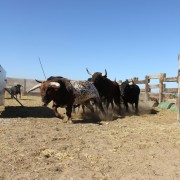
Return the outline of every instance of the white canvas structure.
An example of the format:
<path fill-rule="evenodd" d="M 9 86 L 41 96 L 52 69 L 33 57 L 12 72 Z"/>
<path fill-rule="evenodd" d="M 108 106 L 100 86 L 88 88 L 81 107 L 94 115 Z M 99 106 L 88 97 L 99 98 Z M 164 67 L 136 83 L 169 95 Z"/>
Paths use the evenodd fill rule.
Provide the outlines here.
<path fill-rule="evenodd" d="M 0 64 L 0 106 L 4 106 L 4 101 L 5 89 L 4 89 L 6 85 L 6 80 L 5 82 L 6 78 L 6 72 L 2 67 Z"/>

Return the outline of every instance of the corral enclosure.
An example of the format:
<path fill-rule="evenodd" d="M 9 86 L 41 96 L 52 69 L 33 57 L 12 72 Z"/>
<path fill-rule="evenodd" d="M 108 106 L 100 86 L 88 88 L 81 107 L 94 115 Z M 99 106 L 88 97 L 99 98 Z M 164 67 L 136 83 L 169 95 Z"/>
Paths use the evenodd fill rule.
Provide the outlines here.
<path fill-rule="evenodd" d="M 174 77 L 167 77 L 166 73 L 159 73 L 161 74 L 151 75 L 146 75 L 144 79 L 142 80 L 141 80 L 137 77 L 135 77 L 128 80 L 131 81 L 133 80 L 135 84 L 139 85 L 141 89 L 140 100 L 145 102 L 150 101 L 151 101 L 151 98 L 156 98 L 159 103 L 168 101 L 177 105 L 177 101 L 178 85 L 178 76 Z M 38 83 L 34 80 L 30 79 L 12 78 L 8 77 L 7 80 L 7 87 L 11 87 L 17 84 L 19 84 L 23 85 L 22 91 L 24 95 L 25 95 L 28 90 L 32 87 Z M 39 95 L 39 91 L 38 89 L 33 92 L 29 93 L 32 95 Z M 155 80 L 156 84 L 153 84 L 154 80 Z M 120 79 L 118 82 L 122 82 Z M 173 87 L 172 85 L 169 85 L 173 83 Z"/>
<path fill-rule="evenodd" d="M 23 95 L 20 101 L 24 106 L 22 107 L 14 100 L 7 95 L 5 99 L 5 104 L 6 108 L 0 116 L 0 150 L 1 158 L 0 165 L 1 169 L 0 174 L 0 179 L 6 180 L 7 179 L 51 179 L 56 180 L 79 179 L 105 180 L 128 179 L 163 179 L 167 180 L 172 179 L 176 180 L 180 179 L 180 126 L 177 122 L 176 117 L 177 113 L 173 111 L 156 107 L 149 107 L 144 104 L 154 95 L 151 91 L 153 87 L 159 89 L 155 96 L 159 102 L 167 100 L 165 95 L 167 91 L 171 91 L 173 95 L 177 93 L 177 87 L 173 88 L 175 90 L 167 90 L 164 84 L 169 82 L 166 76 L 160 80 L 161 74 L 154 76 L 148 76 L 148 79 L 141 80 L 134 78 L 134 82 L 144 86 L 141 90 L 140 112 L 138 117 L 131 108 L 129 115 L 124 112 L 122 116 L 112 116 L 111 110 L 107 117 L 99 122 L 99 114 L 92 114 L 88 111 L 83 115 L 81 109 L 73 114 L 73 124 L 67 124 L 62 122 L 62 120 L 55 117 L 51 109 L 51 104 L 47 107 L 41 107 L 41 99 L 39 95 L 39 90 L 26 95 L 26 91 L 38 83 L 34 80 L 28 79 L 7 78 L 7 88 L 19 84 L 23 85 Z M 153 85 L 150 79 L 156 78 L 159 85 Z M 57 110 L 62 114 L 66 112 L 62 107 Z M 170 80 L 177 83 L 177 76 Z M 177 97 L 173 97 L 175 102 Z"/>

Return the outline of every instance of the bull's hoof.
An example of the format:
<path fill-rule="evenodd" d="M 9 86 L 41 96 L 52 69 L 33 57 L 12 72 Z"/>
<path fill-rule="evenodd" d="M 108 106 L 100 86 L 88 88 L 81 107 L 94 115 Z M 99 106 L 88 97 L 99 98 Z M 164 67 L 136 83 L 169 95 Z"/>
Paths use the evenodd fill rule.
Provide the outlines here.
<path fill-rule="evenodd" d="M 64 116 L 59 114 L 56 116 L 60 119 L 64 119 L 66 117 Z"/>
<path fill-rule="evenodd" d="M 71 118 L 66 117 L 63 119 L 63 123 L 72 124 L 73 123 Z"/>
<path fill-rule="evenodd" d="M 63 123 L 67 123 L 68 122 L 68 118 L 64 116 L 64 118 L 62 118 L 63 122 Z"/>
<path fill-rule="evenodd" d="M 73 124 L 72 119 L 71 119 L 67 121 L 68 124 L 72 124 L 72 122 Z"/>

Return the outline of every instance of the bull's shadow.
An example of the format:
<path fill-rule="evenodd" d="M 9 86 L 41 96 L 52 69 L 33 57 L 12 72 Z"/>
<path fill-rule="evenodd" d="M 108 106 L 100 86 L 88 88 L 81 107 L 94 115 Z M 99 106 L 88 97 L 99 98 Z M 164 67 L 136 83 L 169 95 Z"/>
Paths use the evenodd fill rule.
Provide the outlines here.
<path fill-rule="evenodd" d="M 5 107 L 5 110 L 1 113 L 0 117 L 3 118 L 26 118 L 30 117 L 35 118 L 54 118 L 55 116 L 53 110 L 47 107 L 30 107 L 22 106 L 24 107 L 20 106 L 9 106 Z"/>
<path fill-rule="evenodd" d="M 73 117 L 73 120 L 72 120 L 74 124 L 95 124 L 102 125 L 102 122 L 107 122 L 114 121 L 120 118 L 120 119 L 124 117 L 117 115 L 109 113 L 108 113 L 105 115 L 102 114 L 98 112 L 95 112 L 93 113 L 89 111 L 84 112 L 86 113 L 81 113 L 80 117 L 82 118 L 80 119 L 79 119 L 75 117 L 71 116 Z"/>
<path fill-rule="evenodd" d="M 102 123 L 101 124 L 101 119 L 96 113 L 86 112 L 87 113 L 83 113 L 79 116 L 81 116 L 81 119 L 74 117 L 73 116 L 72 122 L 75 124 L 96 124 L 101 125 Z"/>

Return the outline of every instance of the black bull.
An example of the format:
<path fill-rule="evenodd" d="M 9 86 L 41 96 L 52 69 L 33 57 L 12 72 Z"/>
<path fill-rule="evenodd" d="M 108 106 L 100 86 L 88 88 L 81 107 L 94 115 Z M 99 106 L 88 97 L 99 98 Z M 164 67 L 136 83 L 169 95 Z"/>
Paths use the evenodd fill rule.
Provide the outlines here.
<path fill-rule="evenodd" d="M 113 102 L 117 105 L 119 109 L 119 114 L 120 112 L 120 91 L 118 83 L 107 78 L 107 72 L 105 69 L 105 74 L 103 74 L 99 72 L 91 73 L 87 68 L 86 70 L 89 75 L 91 75 L 91 78 L 89 78 L 94 84 L 98 91 L 100 95 L 101 99 L 106 101 L 106 108 L 108 109 L 110 103 L 112 107 L 112 109 L 114 109 L 114 105 Z"/>
<path fill-rule="evenodd" d="M 139 98 L 140 90 L 139 86 L 133 83 L 134 82 L 130 82 L 127 80 L 123 82 L 120 86 L 120 90 L 123 101 L 126 108 L 126 112 L 128 112 L 129 111 L 128 104 L 129 103 L 133 105 L 134 103 L 135 105 L 135 111 L 137 114 L 139 110 L 138 109 Z"/>
<path fill-rule="evenodd" d="M 44 106 L 47 106 L 52 100 L 53 102 L 53 109 L 55 113 L 56 117 L 63 119 L 66 117 L 64 117 L 58 113 L 57 108 L 60 107 L 65 107 L 66 109 L 66 113 L 67 117 L 66 118 L 66 122 L 73 122 L 71 121 L 71 117 L 72 109 L 73 105 L 81 104 L 87 106 L 85 107 L 89 108 L 93 113 L 94 111 L 93 107 L 90 102 L 92 99 L 97 106 L 98 106 L 102 113 L 104 113 L 104 110 L 100 99 L 99 94 L 93 83 L 92 83 L 88 81 L 75 81 L 60 77 L 52 77 L 47 80 L 43 82 L 38 81 L 39 83 L 28 91 L 29 92 L 34 90 L 38 88 L 40 88 L 42 100 L 44 104 Z"/>
<path fill-rule="evenodd" d="M 13 95 L 17 98 L 18 93 L 19 94 L 21 99 L 21 89 L 22 85 L 18 84 L 10 88 L 11 96 L 12 100 L 13 99 Z"/>

